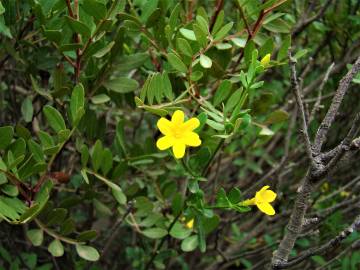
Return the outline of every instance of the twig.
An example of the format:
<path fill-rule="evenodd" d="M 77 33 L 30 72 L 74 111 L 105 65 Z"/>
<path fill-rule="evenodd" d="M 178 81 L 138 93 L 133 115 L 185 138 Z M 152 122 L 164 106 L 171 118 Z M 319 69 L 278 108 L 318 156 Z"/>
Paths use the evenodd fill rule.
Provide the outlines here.
<path fill-rule="evenodd" d="M 311 248 L 299 255 L 298 257 L 291 260 L 289 262 L 283 263 L 277 266 L 277 269 L 284 269 L 296 265 L 300 263 L 306 259 L 312 256 L 323 253 L 330 249 L 334 249 L 335 247 L 339 246 L 342 241 L 346 239 L 349 235 L 356 231 L 360 229 L 360 216 L 358 216 L 352 224 L 333 239 L 332 239 L 326 243 L 319 247 L 315 248 Z"/>
<path fill-rule="evenodd" d="M 289 57 L 289 61 L 291 73 L 291 85 L 294 92 L 297 104 L 299 109 L 301 121 L 302 123 L 302 129 L 303 139 L 305 143 L 306 151 L 310 161 L 314 162 L 313 158 L 311 142 L 309 137 L 307 123 L 304 106 L 301 95 L 297 76 L 296 71 L 296 60 L 291 56 L 291 52 L 289 51 L 288 55 Z"/>
<path fill-rule="evenodd" d="M 314 149 L 314 154 L 319 154 L 324 143 L 328 132 L 331 126 L 335 119 L 336 113 L 337 113 L 345 94 L 349 88 L 350 84 L 354 77 L 360 70 L 360 57 L 358 57 L 356 61 L 352 67 L 347 73 L 341 80 L 335 95 L 328 111 L 319 128 L 315 137 L 313 151 Z"/>
<path fill-rule="evenodd" d="M 335 63 L 332 63 L 328 69 L 327 70 L 319 88 L 318 92 L 318 96 L 316 101 L 310 114 L 308 122 L 310 124 L 314 118 L 316 113 L 320 109 L 322 96 L 322 91 L 326 83 L 327 82 L 331 71 L 334 67 Z"/>

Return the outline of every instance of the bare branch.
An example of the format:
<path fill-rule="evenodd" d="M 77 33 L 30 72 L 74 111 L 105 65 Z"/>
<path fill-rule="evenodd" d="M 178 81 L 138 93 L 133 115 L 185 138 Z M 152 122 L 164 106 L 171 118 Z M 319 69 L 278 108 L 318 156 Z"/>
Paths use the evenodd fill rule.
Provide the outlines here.
<path fill-rule="evenodd" d="M 313 162 L 312 148 L 308 132 L 307 122 L 306 117 L 303 101 L 302 99 L 299 85 L 296 70 L 296 60 L 291 56 L 291 52 L 289 50 L 289 61 L 291 73 L 291 83 L 292 87 L 300 113 L 300 116 L 302 124 L 302 128 L 303 140 L 304 140 L 307 154 L 310 160 Z"/>
<path fill-rule="evenodd" d="M 321 254 L 325 252 L 330 249 L 334 248 L 341 244 L 342 241 L 346 239 L 349 235 L 356 231 L 360 229 L 360 216 L 358 216 L 352 224 L 333 239 L 332 239 L 326 243 L 319 247 L 315 248 L 311 248 L 299 255 L 298 257 L 291 260 L 289 262 L 278 265 L 277 264 L 277 269 L 284 269 L 296 265 L 300 263 L 306 259 L 314 255 Z"/>
<path fill-rule="evenodd" d="M 334 121 L 336 115 L 338 111 L 345 94 L 347 91 L 353 78 L 360 70 L 360 56 L 358 58 L 353 66 L 341 80 L 335 95 L 329 109 L 318 130 L 314 142 L 313 149 L 315 154 L 319 154 L 324 143 L 329 129 Z"/>

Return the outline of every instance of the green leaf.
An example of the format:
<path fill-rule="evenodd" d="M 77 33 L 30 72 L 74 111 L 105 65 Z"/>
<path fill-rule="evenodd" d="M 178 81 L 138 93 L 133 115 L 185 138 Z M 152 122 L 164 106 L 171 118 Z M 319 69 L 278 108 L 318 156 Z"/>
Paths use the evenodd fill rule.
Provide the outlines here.
<path fill-rule="evenodd" d="M 121 94 L 132 92 L 138 89 L 139 85 L 137 81 L 130 78 L 124 77 L 117 77 L 117 78 L 110 80 L 109 81 L 104 83 L 104 86 L 108 89 L 118 93 L 123 93 Z"/>
<path fill-rule="evenodd" d="M 272 32 L 279 33 L 289 33 L 290 31 L 290 27 L 285 21 L 281 19 L 276 19 L 278 20 L 275 20 L 263 25 L 264 28 Z"/>
<path fill-rule="evenodd" d="M 117 202 L 122 205 L 126 205 L 127 200 L 126 196 L 123 192 L 122 190 L 112 189 L 112 193 Z"/>
<path fill-rule="evenodd" d="M 212 60 L 207 56 L 203 54 L 201 54 L 200 57 L 200 63 L 203 68 L 207 69 L 211 68 L 212 64 Z"/>
<path fill-rule="evenodd" d="M 8 145 L 10 144 L 14 134 L 14 130 L 13 127 L 9 126 L 3 126 L 5 127 L 0 127 L 0 150 L 7 148 Z"/>
<path fill-rule="evenodd" d="M 68 16 L 65 16 L 70 27 L 74 32 L 79 34 L 83 36 L 85 38 L 89 38 L 91 35 L 91 31 L 89 27 L 84 23 L 78 20 L 76 20 Z"/>
<path fill-rule="evenodd" d="M 242 90 L 238 89 L 229 97 L 227 102 L 225 106 L 226 110 L 227 111 L 229 112 L 230 111 L 238 104 L 242 96 L 243 92 Z"/>
<path fill-rule="evenodd" d="M 35 246 L 41 246 L 41 245 L 43 241 L 44 235 L 43 236 L 43 231 L 39 229 L 38 229 L 27 230 L 26 234 L 31 243 Z"/>
<path fill-rule="evenodd" d="M 35 142 L 34 140 L 30 139 L 28 142 L 28 146 L 30 151 L 33 155 L 35 160 L 39 162 L 45 161 L 44 160 L 44 154 L 40 145 Z"/>
<path fill-rule="evenodd" d="M 87 1 L 83 1 L 83 5 L 82 6 L 86 12 L 87 13 L 92 16 L 97 20 L 99 20 L 105 18 L 107 12 L 106 7 L 104 4 L 99 2 L 100 1 L 92 0 L 85 0 Z"/>
<path fill-rule="evenodd" d="M 56 30 L 44 29 L 43 32 L 44 30 L 44 35 L 48 40 L 57 43 L 55 44 L 59 44 L 62 38 L 62 32 L 60 30 Z"/>
<path fill-rule="evenodd" d="M 92 55 L 96 58 L 100 58 L 102 57 L 111 51 L 112 47 L 115 45 L 115 41 L 111 41 L 113 42 L 108 43 L 106 46 L 99 50 L 94 54 Z"/>
<path fill-rule="evenodd" d="M 196 81 L 200 80 L 203 76 L 203 72 L 199 71 L 194 71 L 193 73 L 192 71 L 191 77 L 190 77 L 192 81 Z"/>
<path fill-rule="evenodd" d="M 79 256 L 84 259 L 88 261 L 98 261 L 100 257 L 100 255 L 98 251 L 94 248 L 93 247 L 84 245 L 78 245 L 80 244 L 76 245 L 76 250 Z"/>
<path fill-rule="evenodd" d="M 82 232 L 76 237 L 76 239 L 77 241 L 82 242 L 88 241 L 94 239 L 97 235 L 97 231 L 95 230 L 90 230 Z"/>
<path fill-rule="evenodd" d="M 226 36 L 233 26 L 233 22 L 229 22 L 229 23 L 223 26 L 216 34 L 214 38 L 214 41 L 219 41 L 221 40 Z"/>
<path fill-rule="evenodd" d="M 82 84 L 79 84 L 74 87 L 71 97 L 70 102 L 70 110 L 73 123 L 75 126 L 79 122 L 84 113 L 84 109 L 85 103 L 85 93 L 84 88 Z"/>
<path fill-rule="evenodd" d="M 214 106 L 218 106 L 220 104 L 225 100 L 226 100 L 229 95 L 231 91 L 232 86 L 231 81 L 227 80 L 223 80 L 225 81 L 222 81 L 216 91 L 214 96 L 213 103 Z"/>
<path fill-rule="evenodd" d="M 142 231 L 143 235 L 144 235 L 149 238 L 154 239 L 158 239 L 162 238 L 168 234 L 167 230 L 160 228 L 150 228 Z"/>
<path fill-rule="evenodd" d="M 177 46 L 180 51 L 185 55 L 191 57 L 192 57 L 193 53 L 190 45 L 186 40 L 182 38 L 178 38 L 177 41 Z"/>
<path fill-rule="evenodd" d="M 217 17 L 211 33 L 213 35 L 217 33 L 221 27 L 223 23 L 224 19 L 224 14 L 225 16 L 224 10 L 221 10 L 218 15 Z"/>
<path fill-rule="evenodd" d="M 181 246 L 182 251 L 186 252 L 190 252 L 196 249 L 198 245 L 198 239 L 197 235 L 193 235 L 187 238 L 182 241 Z"/>
<path fill-rule="evenodd" d="M 181 240 L 186 238 L 189 237 L 192 231 L 193 230 L 191 230 L 187 228 L 182 224 L 180 222 L 176 222 L 170 231 L 169 235 L 170 234 L 173 238 L 179 239 Z"/>
<path fill-rule="evenodd" d="M 185 64 L 183 62 L 178 56 L 173 53 L 169 53 L 167 57 L 168 60 L 172 67 L 181 72 L 185 73 L 187 72 L 187 68 Z"/>
<path fill-rule="evenodd" d="M 189 40 L 196 41 L 196 37 L 194 31 L 184 28 L 182 28 L 179 30 L 182 35 Z"/>
<path fill-rule="evenodd" d="M 47 105 L 43 108 L 43 111 L 48 122 L 51 127 L 55 132 L 59 132 L 66 129 L 65 121 L 64 120 L 59 111 L 54 108 L 54 107 Z"/>
<path fill-rule="evenodd" d="M 48 251 L 55 257 L 59 257 L 63 256 L 64 252 L 64 248 L 61 242 L 57 239 L 55 239 L 50 243 L 48 247 Z"/>
<path fill-rule="evenodd" d="M 103 104 L 111 100 L 109 96 L 105 94 L 101 94 L 91 97 L 91 102 L 96 105 L 101 104 Z"/>
<path fill-rule="evenodd" d="M 21 112 L 24 119 L 24 121 L 28 123 L 32 121 L 33 115 L 33 107 L 31 99 L 28 97 L 26 97 L 23 101 L 21 107 Z"/>
<path fill-rule="evenodd" d="M 194 24 L 193 27 L 194 32 L 196 37 L 196 39 L 198 43 L 201 47 L 206 47 L 207 43 L 207 32 L 203 32 L 205 31 L 197 24 Z"/>

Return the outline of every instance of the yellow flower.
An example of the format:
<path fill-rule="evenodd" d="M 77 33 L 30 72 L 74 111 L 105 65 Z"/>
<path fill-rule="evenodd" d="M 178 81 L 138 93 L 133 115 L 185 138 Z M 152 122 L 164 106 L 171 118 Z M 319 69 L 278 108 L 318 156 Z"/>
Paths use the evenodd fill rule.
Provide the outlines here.
<path fill-rule="evenodd" d="M 345 191 L 341 191 L 340 194 L 341 197 L 349 197 L 350 196 L 350 192 Z"/>
<path fill-rule="evenodd" d="M 200 125 L 200 121 L 196 118 L 192 118 L 185 122 L 184 121 L 184 113 L 180 110 L 176 110 L 172 116 L 171 122 L 163 117 L 158 120 L 157 126 L 161 132 L 164 136 L 158 139 L 156 145 L 161 150 L 165 150 L 171 147 L 173 151 L 175 158 L 179 159 L 183 157 L 185 153 L 186 146 L 190 146 L 195 147 L 200 146 L 201 142 L 199 135 L 192 131 Z"/>
<path fill-rule="evenodd" d="M 192 229 L 194 224 L 194 219 L 192 219 L 188 221 L 185 225 L 187 228 Z"/>
<path fill-rule="evenodd" d="M 270 56 L 271 56 L 270 54 L 266 54 L 261 60 L 260 62 L 263 67 L 269 66 L 268 65 L 270 61 Z"/>
<path fill-rule="evenodd" d="M 274 201 L 277 195 L 276 193 L 271 190 L 268 190 L 270 186 L 264 186 L 262 189 L 257 192 L 254 198 L 242 202 L 242 204 L 247 206 L 250 205 L 256 205 L 259 209 L 259 210 L 268 215 L 275 215 L 275 211 L 273 207 L 271 206 L 270 202 Z"/>

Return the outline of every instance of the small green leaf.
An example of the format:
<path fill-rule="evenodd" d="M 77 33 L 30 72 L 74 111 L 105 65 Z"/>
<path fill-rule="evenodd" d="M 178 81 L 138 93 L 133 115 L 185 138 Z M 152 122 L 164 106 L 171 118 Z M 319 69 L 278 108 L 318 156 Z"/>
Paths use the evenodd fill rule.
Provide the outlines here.
<path fill-rule="evenodd" d="M 123 93 L 121 94 L 132 92 L 138 89 L 139 85 L 137 81 L 133 79 L 125 77 L 117 77 L 117 78 L 110 80 L 109 81 L 104 83 L 104 86 L 110 90 L 119 93 Z"/>
<path fill-rule="evenodd" d="M 105 94 L 101 94 L 91 97 L 91 102 L 96 105 L 99 104 L 103 104 L 111 100 L 109 96 Z"/>
<path fill-rule="evenodd" d="M 223 26 L 216 34 L 214 38 L 214 41 L 219 41 L 221 40 L 226 36 L 233 26 L 233 22 L 229 22 L 229 23 Z"/>
<path fill-rule="evenodd" d="M 55 132 L 59 132 L 66 129 L 65 121 L 64 120 L 59 111 L 54 108 L 54 107 L 47 105 L 46 105 L 43 110 L 43 111 L 48 122 L 51 127 Z"/>
<path fill-rule="evenodd" d="M 28 123 L 32 121 L 33 115 L 33 107 L 31 99 L 28 97 L 26 97 L 23 101 L 21 107 L 21 112 L 24 119 L 24 121 Z"/>
<path fill-rule="evenodd" d="M 214 106 L 218 106 L 222 102 L 227 99 L 231 91 L 232 86 L 231 81 L 227 80 L 225 80 L 221 82 L 215 93 L 213 103 Z"/>
<path fill-rule="evenodd" d="M 75 33 L 77 33 L 81 35 L 85 38 L 89 38 L 91 35 L 91 31 L 89 27 L 84 23 L 78 20 L 76 20 L 68 16 L 65 16 L 70 27 Z"/>
<path fill-rule="evenodd" d="M 196 37 L 194 31 L 184 28 L 182 28 L 181 27 L 180 32 L 183 36 L 189 40 L 196 41 Z"/>
<path fill-rule="evenodd" d="M 211 68 L 212 64 L 212 60 L 207 56 L 203 54 L 201 54 L 200 57 L 200 62 L 201 66 L 205 68 L 206 69 L 207 69 Z"/>
<path fill-rule="evenodd" d="M 184 54 L 190 57 L 192 57 L 193 53 L 190 45 L 186 40 L 182 38 L 178 38 L 177 41 L 177 46 L 180 51 Z"/>
<path fill-rule="evenodd" d="M 186 238 L 189 237 L 192 231 L 193 230 L 191 230 L 187 228 L 182 224 L 180 222 L 176 222 L 170 231 L 170 233 L 169 233 L 172 237 L 177 239 L 181 239 L 181 240 Z"/>
<path fill-rule="evenodd" d="M 197 235 L 193 235 L 183 240 L 181 244 L 181 249 L 185 252 L 190 252 L 196 249 L 198 245 L 198 239 Z"/>
<path fill-rule="evenodd" d="M 181 72 L 185 73 L 187 72 L 187 68 L 185 64 L 183 62 L 178 56 L 173 53 L 169 53 L 167 57 L 169 62 L 170 63 L 172 67 Z"/>
<path fill-rule="evenodd" d="M 59 257 L 63 256 L 64 252 L 64 248 L 61 242 L 57 239 L 55 239 L 50 243 L 48 247 L 48 251 L 55 257 Z"/>
<path fill-rule="evenodd" d="M 38 229 L 27 230 L 26 234 L 31 243 L 35 246 L 40 246 L 42 244 L 43 240 L 43 231 L 39 229 Z"/>
<path fill-rule="evenodd" d="M 4 149 L 10 144 L 14 134 L 14 130 L 13 127 L 9 126 L 3 126 L 5 127 L 0 127 L 0 150 L 3 149 Z"/>
<path fill-rule="evenodd" d="M 168 234 L 167 230 L 160 228 L 150 228 L 143 231 L 141 232 L 147 237 L 153 239 L 158 239 L 162 238 Z"/>
<path fill-rule="evenodd" d="M 100 257 L 100 255 L 98 251 L 94 248 L 93 247 L 84 245 L 78 245 L 80 244 L 76 245 L 76 250 L 79 256 L 84 259 L 88 261 L 98 261 Z"/>
<path fill-rule="evenodd" d="M 71 97 L 70 104 L 70 110 L 73 123 L 73 125 L 77 125 L 84 113 L 84 109 L 85 103 L 84 104 L 85 97 L 85 93 L 84 88 L 82 84 L 79 84 L 74 87 Z"/>

